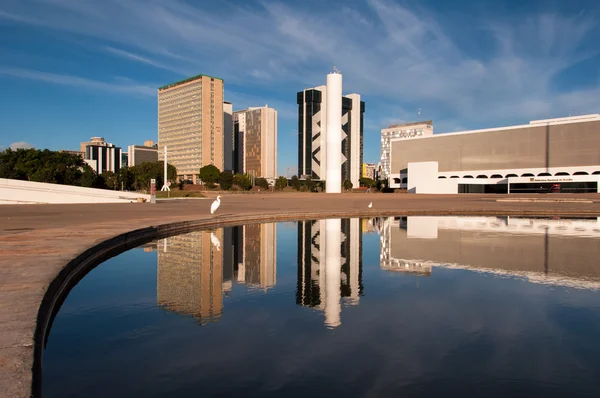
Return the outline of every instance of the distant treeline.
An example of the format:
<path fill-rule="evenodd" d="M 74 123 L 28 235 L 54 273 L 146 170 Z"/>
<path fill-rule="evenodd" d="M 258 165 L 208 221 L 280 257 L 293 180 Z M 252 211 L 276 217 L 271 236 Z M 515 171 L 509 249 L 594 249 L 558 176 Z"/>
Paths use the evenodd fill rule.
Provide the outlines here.
<path fill-rule="evenodd" d="M 108 171 L 98 175 L 79 155 L 55 151 L 31 149 L 19 149 L 15 151 L 8 149 L 0 152 L 0 178 L 4 178 L 87 187 L 121 190 L 149 190 L 150 179 L 156 179 L 157 190 L 163 185 L 163 162 L 149 162 L 129 168 L 124 166 L 118 173 Z M 168 178 L 173 184 L 176 179 L 176 168 L 168 163 L 167 168 Z"/>

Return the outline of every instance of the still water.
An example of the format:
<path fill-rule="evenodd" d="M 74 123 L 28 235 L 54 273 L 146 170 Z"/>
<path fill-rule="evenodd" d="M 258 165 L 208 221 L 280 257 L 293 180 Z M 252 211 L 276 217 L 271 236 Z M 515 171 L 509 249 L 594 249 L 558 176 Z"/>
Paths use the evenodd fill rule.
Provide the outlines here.
<path fill-rule="evenodd" d="M 194 232 L 159 240 L 122 254 L 95 268 L 71 291 L 54 321 L 43 359 L 43 397 L 189 397 L 193 396 L 250 397 L 367 397 L 390 396 L 419 397 L 557 397 L 600 396 L 600 220 L 536 219 L 504 217 L 394 217 L 390 218 L 329 220 L 253 225 Z"/>

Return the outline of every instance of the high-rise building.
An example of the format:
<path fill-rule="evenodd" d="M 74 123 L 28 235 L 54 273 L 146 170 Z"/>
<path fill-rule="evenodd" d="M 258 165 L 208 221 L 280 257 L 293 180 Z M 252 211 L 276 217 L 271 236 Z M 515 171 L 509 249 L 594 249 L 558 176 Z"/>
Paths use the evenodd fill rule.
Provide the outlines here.
<path fill-rule="evenodd" d="M 139 145 L 132 145 L 128 146 L 128 166 L 131 167 L 147 162 L 158 162 L 158 148 L 156 144 L 151 140 L 147 140 L 143 146 Z M 168 155 L 168 162 L 170 162 L 170 159 Z"/>
<path fill-rule="evenodd" d="M 297 93 L 298 115 L 298 177 L 303 178 L 310 177 L 314 180 L 326 180 L 327 160 L 327 86 L 319 86 Z M 349 180 L 358 187 L 363 157 L 363 118 L 366 104 L 360 100 L 359 94 L 342 95 L 341 102 L 341 180 Z"/>
<path fill-rule="evenodd" d="M 263 107 L 252 107 L 245 110 L 237 111 L 233 113 L 234 148 L 234 171 L 237 173 L 246 173 L 256 177 L 277 178 L 277 110 L 265 106 Z"/>
<path fill-rule="evenodd" d="M 223 124 L 224 138 L 223 136 L 224 158 L 224 163 L 223 170 L 227 170 L 234 171 L 234 153 L 235 149 L 234 144 L 233 119 L 233 108 L 231 102 L 223 102 L 223 115 L 224 119 Z"/>
<path fill-rule="evenodd" d="M 116 173 L 119 171 L 122 166 L 121 148 L 106 142 L 104 138 L 100 137 L 92 137 L 90 141 L 81 143 L 81 148 L 84 155 L 84 160 L 99 174 L 109 171 Z"/>
<path fill-rule="evenodd" d="M 158 144 L 159 160 L 164 160 L 164 148 L 167 147 L 167 161 L 176 167 L 179 179 L 191 179 L 195 183 L 201 167 L 211 164 L 222 170 L 224 165 L 224 149 L 223 144 L 224 132 L 223 125 L 224 121 L 223 106 L 224 83 L 222 79 L 204 75 L 199 75 L 158 88 Z"/>
<path fill-rule="evenodd" d="M 391 140 L 394 139 L 410 138 L 433 135 L 433 124 L 432 120 L 427 121 L 392 125 L 385 129 L 381 129 L 381 173 L 378 178 L 387 179 L 391 171 Z"/>
<path fill-rule="evenodd" d="M 376 170 L 376 164 L 372 163 L 363 163 L 362 166 L 362 170 L 361 177 L 369 178 L 375 180 Z"/>

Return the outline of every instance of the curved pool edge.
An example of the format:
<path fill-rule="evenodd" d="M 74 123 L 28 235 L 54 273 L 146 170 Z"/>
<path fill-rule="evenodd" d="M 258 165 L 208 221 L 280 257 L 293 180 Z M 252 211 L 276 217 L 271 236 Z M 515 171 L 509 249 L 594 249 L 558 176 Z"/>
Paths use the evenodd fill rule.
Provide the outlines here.
<path fill-rule="evenodd" d="M 71 289 L 90 271 L 98 265 L 116 255 L 154 239 L 189 232 L 189 231 L 255 223 L 295 221 L 313 219 L 365 217 L 392 216 L 434 216 L 455 215 L 545 217 L 554 216 L 583 217 L 598 216 L 592 212 L 565 212 L 561 213 L 545 211 L 500 211 L 494 210 L 462 211 L 450 210 L 424 211 L 372 210 L 339 211 L 321 212 L 323 211 L 243 215 L 225 214 L 216 217 L 174 222 L 139 228 L 105 239 L 90 247 L 62 266 L 47 287 L 38 308 L 32 344 L 33 350 L 31 373 L 31 397 L 41 397 L 42 365 L 43 351 L 53 320 Z"/>

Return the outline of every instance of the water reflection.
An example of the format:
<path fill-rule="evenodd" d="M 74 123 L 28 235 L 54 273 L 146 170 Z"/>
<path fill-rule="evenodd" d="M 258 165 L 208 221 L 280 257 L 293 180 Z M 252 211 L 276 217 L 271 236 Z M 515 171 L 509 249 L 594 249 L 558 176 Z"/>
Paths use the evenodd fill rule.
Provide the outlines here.
<path fill-rule="evenodd" d="M 157 268 L 157 304 L 163 308 L 181 314 L 190 315 L 197 319 L 200 324 L 216 320 L 221 316 L 223 305 L 223 257 L 219 247 L 214 244 L 215 238 L 222 239 L 223 230 L 213 232 L 207 231 L 189 233 L 164 239 L 157 244 L 158 251 Z"/>
<path fill-rule="evenodd" d="M 331 328 L 341 325 L 341 300 L 348 305 L 358 305 L 360 297 L 363 293 L 362 276 L 362 225 L 359 219 L 333 219 L 313 221 L 298 221 L 298 282 L 296 298 L 296 303 L 302 306 L 317 308 L 325 313 L 325 325 Z"/>
<path fill-rule="evenodd" d="M 364 291 L 362 276 L 362 234 L 377 233 L 380 237 L 380 268 L 385 271 L 400 272 L 416 276 L 431 276 L 436 267 L 459 269 L 523 278 L 532 282 L 600 290 L 600 268 L 596 266 L 600 253 L 600 246 L 595 239 L 579 239 L 576 245 L 566 237 L 600 238 L 600 224 L 597 219 L 533 219 L 506 217 L 387 217 L 368 219 L 334 219 L 297 222 L 298 246 L 296 304 L 323 312 L 325 327 L 336 328 L 342 323 L 342 305 L 357 306 Z M 269 223 L 225 228 L 212 231 L 199 231 L 167 238 L 145 245 L 144 250 L 157 250 L 157 302 L 160 307 L 176 313 L 192 316 L 201 324 L 218 320 L 223 312 L 223 297 L 231 294 L 233 283 L 246 285 L 250 289 L 268 290 L 277 284 L 277 224 Z"/>
<path fill-rule="evenodd" d="M 597 240 L 600 236 L 600 223 L 598 218 L 582 219 L 537 219 L 513 217 L 390 217 L 373 219 L 380 236 L 380 263 L 381 269 L 430 276 L 434 267 L 461 269 L 524 278 L 531 282 L 590 289 L 600 289 L 600 245 Z"/>
<path fill-rule="evenodd" d="M 159 240 L 113 258 L 90 272 L 69 294 L 53 324 L 44 357 L 44 393 L 46 397 L 213 396 L 305 397 L 310 396 L 539 396 L 550 397 L 597 396 L 600 365 L 600 300 L 600 225 L 597 219 L 531 219 L 508 217 L 387 217 L 367 219 L 338 219 L 276 224 L 257 224 L 190 233 Z"/>
<path fill-rule="evenodd" d="M 223 312 L 223 295 L 230 295 L 233 280 L 241 284 L 245 284 L 252 288 L 268 289 L 276 284 L 276 223 L 250 225 L 207 231 L 199 231 L 163 239 L 143 247 L 157 250 L 157 303 L 160 307 L 173 312 L 194 317 L 201 325 L 218 320 Z"/>

